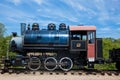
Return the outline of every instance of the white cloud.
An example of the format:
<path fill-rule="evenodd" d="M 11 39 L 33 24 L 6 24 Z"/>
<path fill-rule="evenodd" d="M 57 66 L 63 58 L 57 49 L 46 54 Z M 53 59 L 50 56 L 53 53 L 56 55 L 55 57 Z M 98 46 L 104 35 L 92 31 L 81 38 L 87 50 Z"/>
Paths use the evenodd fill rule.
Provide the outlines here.
<path fill-rule="evenodd" d="M 118 25 L 120 25 L 120 22 L 117 22 L 119 23 L 115 23 Z"/>
<path fill-rule="evenodd" d="M 35 15 L 24 11 L 20 10 L 15 7 L 9 6 L 10 5 L 5 5 L 0 3 L 0 5 L 2 12 L 1 11 L 0 15 L 3 15 L 4 16 L 4 20 L 1 21 L 4 21 L 5 19 L 5 23 L 7 20 L 7 22 L 12 23 L 17 23 L 24 22 L 28 19 L 32 19 L 36 16 Z"/>
<path fill-rule="evenodd" d="M 9 0 L 7 1 L 11 2 L 16 5 L 20 4 L 22 0 Z"/>
<path fill-rule="evenodd" d="M 42 4 L 43 0 L 33 0 L 34 2 L 40 5 Z"/>
<path fill-rule="evenodd" d="M 117 30 L 120 30 L 120 28 L 117 28 Z"/>
<path fill-rule="evenodd" d="M 20 5 L 18 4 L 25 2 L 23 3 L 30 4 L 33 2 L 34 2 L 39 5 L 42 4 L 43 0 L 6 0 L 9 2 L 13 3 L 15 5 Z"/>
<path fill-rule="evenodd" d="M 81 2 L 82 1 L 76 0 L 60 0 L 62 1 L 69 6 L 72 7 L 73 10 L 77 12 L 77 14 L 81 15 L 80 14 L 82 10 L 83 13 L 83 11 L 87 13 L 88 14 L 90 15 L 88 16 L 93 16 L 97 14 L 96 12 L 88 7 L 84 6 Z M 83 2 L 84 2 L 84 1 L 83 0 Z M 82 13 L 82 15 L 83 15 L 83 14 Z"/>
<path fill-rule="evenodd" d="M 95 0 L 95 5 L 98 11 L 98 19 L 99 21 L 104 23 L 105 20 L 109 20 L 110 18 L 109 14 L 105 6 L 108 6 L 106 5 L 105 5 L 105 1 L 103 0 Z"/>
<path fill-rule="evenodd" d="M 37 11 L 39 16 L 42 17 L 40 16 L 53 19 L 57 19 L 59 21 L 64 21 L 65 20 L 73 22 L 78 22 L 78 17 L 75 16 L 77 15 L 72 14 L 72 11 L 71 14 L 68 10 L 64 10 L 58 7 L 51 6 L 50 4 L 46 5 L 50 7 L 46 8 L 47 7 L 42 8 L 38 8 Z"/>
<path fill-rule="evenodd" d="M 105 28 L 101 28 L 98 30 L 105 31 L 110 31 L 112 29 L 109 27 L 103 27 Z"/>

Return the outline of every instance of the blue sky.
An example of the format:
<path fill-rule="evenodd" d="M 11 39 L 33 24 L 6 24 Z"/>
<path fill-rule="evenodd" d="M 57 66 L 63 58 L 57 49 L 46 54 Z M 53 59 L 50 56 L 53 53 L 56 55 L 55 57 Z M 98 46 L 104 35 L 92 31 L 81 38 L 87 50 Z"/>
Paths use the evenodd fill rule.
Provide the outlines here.
<path fill-rule="evenodd" d="M 25 23 L 29 23 L 31 24 L 35 22 L 38 22 L 42 28 L 46 28 L 49 22 L 50 23 L 54 23 L 57 25 L 59 25 L 61 23 L 65 23 L 68 25 L 77 25 L 81 24 L 86 25 L 93 25 L 97 27 L 97 37 L 108 37 L 119 38 L 120 36 L 120 0 L 0 0 L 0 22 L 4 24 L 7 30 L 6 33 L 7 31 L 6 35 L 10 35 L 12 31 L 13 32 L 17 31 L 19 35 L 20 33 L 20 23 L 24 22 Z"/>

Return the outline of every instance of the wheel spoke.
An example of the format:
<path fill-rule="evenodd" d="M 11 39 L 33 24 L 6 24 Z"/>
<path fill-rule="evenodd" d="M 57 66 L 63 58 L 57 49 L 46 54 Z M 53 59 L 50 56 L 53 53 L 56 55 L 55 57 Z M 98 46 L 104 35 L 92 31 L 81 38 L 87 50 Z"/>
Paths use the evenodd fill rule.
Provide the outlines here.
<path fill-rule="evenodd" d="M 45 69 L 50 70 L 48 71 L 52 71 L 56 69 L 57 67 L 57 60 L 53 57 L 49 57 L 45 59 L 44 64 Z"/>
<path fill-rule="evenodd" d="M 30 60 L 30 62 L 28 62 L 28 68 L 31 70 L 36 70 L 40 69 L 41 66 L 41 62 L 39 58 L 35 57 L 31 57 Z"/>
<path fill-rule="evenodd" d="M 62 69 L 64 71 L 68 71 L 73 67 L 73 63 L 71 59 L 68 57 L 64 57 L 62 58 L 61 58 L 59 62 L 61 64 L 59 65 L 60 69 Z"/>

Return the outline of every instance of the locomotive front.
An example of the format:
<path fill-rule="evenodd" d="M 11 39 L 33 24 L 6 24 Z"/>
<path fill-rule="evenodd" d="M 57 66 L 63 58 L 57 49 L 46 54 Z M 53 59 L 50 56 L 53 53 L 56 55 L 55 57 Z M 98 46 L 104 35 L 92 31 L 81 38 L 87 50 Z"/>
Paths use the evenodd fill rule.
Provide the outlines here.
<path fill-rule="evenodd" d="M 20 55 L 22 55 L 21 57 L 18 57 L 21 62 L 21 65 L 27 63 L 28 66 L 27 67 L 31 70 L 37 70 L 39 69 L 41 65 L 45 65 L 43 66 L 48 70 L 53 70 L 57 68 L 58 68 L 58 64 L 62 70 L 67 71 L 71 69 L 73 65 L 73 63 L 71 59 L 69 57 L 65 56 L 66 54 L 67 53 L 69 53 L 69 42 L 70 38 L 69 33 L 69 28 L 63 23 L 62 22 L 59 26 L 59 29 L 56 29 L 56 25 L 52 23 L 48 24 L 48 28 L 46 29 L 40 29 L 38 23 L 33 23 L 31 29 L 29 23 L 27 28 L 26 30 L 26 25 L 25 23 L 21 23 L 21 36 L 18 37 L 16 33 L 14 31 L 13 36 L 13 37 L 10 42 L 10 51 L 15 52 Z M 37 56 L 34 54 L 30 55 L 28 60 L 27 58 L 23 59 L 23 56 L 29 56 L 29 53 L 39 53 L 39 56 Z M 14 66 L 18 62 L 20 62 L 20 61 L 16 61 L 16 59 L 14 59 L 13 58 L 12 63 Z M 63 64 L 63 61 L 67 61 L 67 63 L 65 64 Z M 64 66 L 67 66 L 65 69 Z M 37 64 L 36 66 L 35 68 L 35 64 Z M 60 62 L 57 61 L 59 60 Z M 68 54 L 66 55 L 70 55 Z"/>

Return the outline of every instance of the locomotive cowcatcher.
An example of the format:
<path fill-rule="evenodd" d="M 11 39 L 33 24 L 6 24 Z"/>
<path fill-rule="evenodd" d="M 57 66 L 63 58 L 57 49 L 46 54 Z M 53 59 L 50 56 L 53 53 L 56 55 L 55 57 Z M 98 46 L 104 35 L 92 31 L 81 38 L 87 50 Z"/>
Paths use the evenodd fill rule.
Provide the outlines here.
<path fill-rule="evenodd" d="M 5 66 L 5 68 L 20 66 L 22 66 L 31 70 L 37 70 L 45 68 L 46 69 L 50 71 L 52 71 L 56 69 L 62 69 L 63 71 L 67 71 L 71 69 L 76 65 L 77 67 L 82 68 L 87 65 L 89 69 L 93 69 L 94 68 L 94 64 L 98 63 L 99 64 L 104 63 L 102 49 L 102 39 L 100 38 L 96 38 L 96 27 L 94 26 L 85 26 L 81 25 L 77 26 L 67 26 L 63 23 L 60 24 L 59 27 L 56 27 L 56 25 L 52 23 L 48 24 L 48 25 L 47 29 L 42 29 L 40 28 L 38 23 L 33 23 L 31 28 L 30 24 L 29 23 L 26 29 L 26 23 L 21 23 L 21 36 L 17 36 L 17 32 L 13 32 L 13 37 L 10 42 L 10 48 L 9 50 L 13 52 L 16 52 L 17 55 L 14 57 L 9 58 L 4 60 Z"/>

